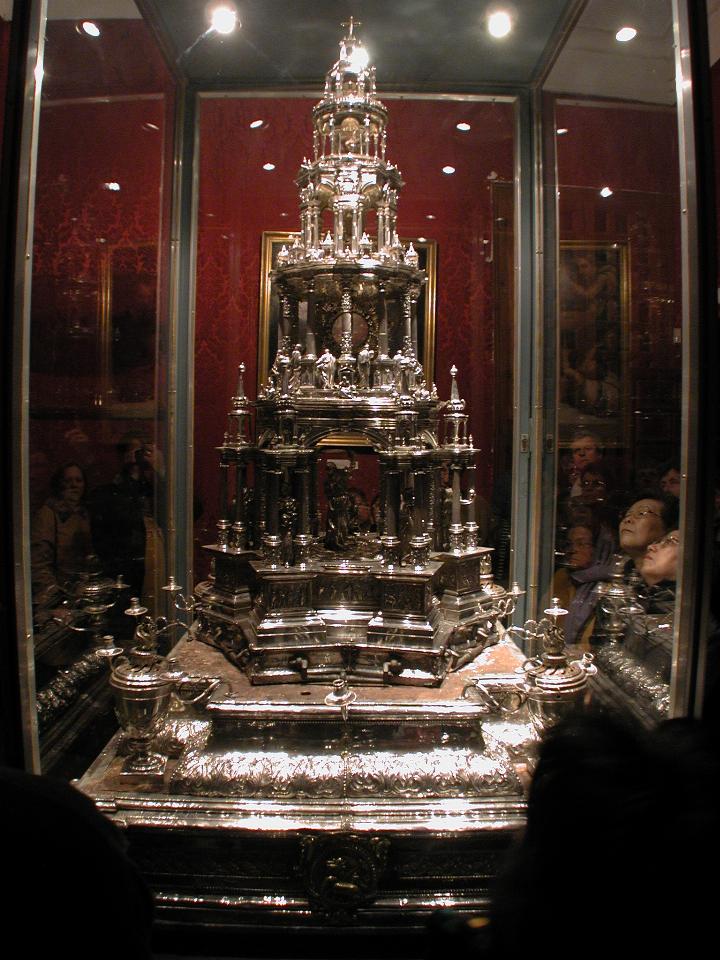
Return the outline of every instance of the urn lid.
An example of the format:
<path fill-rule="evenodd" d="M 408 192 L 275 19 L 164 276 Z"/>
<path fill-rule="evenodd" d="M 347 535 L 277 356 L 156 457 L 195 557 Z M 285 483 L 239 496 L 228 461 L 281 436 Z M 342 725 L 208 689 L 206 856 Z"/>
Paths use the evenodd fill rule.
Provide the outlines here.
<path fill-rule="evenodd" d="M 182 673 L 178 668 L 177 661 L 161 657 L 151 651 L 145 651 L 134 647 L 127 656 L 113 664 L 111 682 L 114 686 L 129 689 L 157 689 L 175 683 Z"/>
<path fill-rule="evenodd" d="M 81 576 L 75 592 L 76 597 L 80 600 L 95 603 L 105 601 L 116 587 L 116 582 L 103 574 L 97 557 L 92 555 L 87 558 L 87 569 Z"/>

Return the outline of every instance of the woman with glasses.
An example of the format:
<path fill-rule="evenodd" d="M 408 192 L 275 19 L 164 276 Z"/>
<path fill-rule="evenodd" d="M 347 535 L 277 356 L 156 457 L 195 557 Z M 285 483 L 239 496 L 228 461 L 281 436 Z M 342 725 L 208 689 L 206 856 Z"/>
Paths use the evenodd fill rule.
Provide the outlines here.
<path fill-rule="evenodd" d="M 637 599 L 644 612 L 635 613 L 628 621 L 623 642 L 625 653 L 639 664 L 649 678 L 667 684 L 670 678 L 674 607 L 680 538 L 679 529 L 673 529 L 656 541 L 649 545 L 644 556 L 637 564 L 641 579 L 637 589 Z"/>
<path fill-rule="evenodd" d="M 649 495 L 637 498 L 625 512 L 621 518 L 619 526 L 619 541 L 621 550 L 629 557 L 629 562 L 627 572 L 638 571 L 650 545 L 662 539 L 669 531 L 677 526 L 678 502 L 676 498 L 660 495 Z"/>
<path fill-rule="evenodd" d="M 588 647 L 595 627 L 595 611 L 597 603 L 597 593 L 595 589 L 597 583 L 608 579 L 614 544 L 612 539 L 603 528 L 590 522 L 576 524 L 568 527 L 563 566 L 557 570 L 553 580 L 552 595 L 558 597 L 562 606 L 569 610 L 565 623 L 565 638 L 567 643 Z"/>
<path fill-rule="evenodd" d="M 648 613 L 663 613 L 672 611 L 674 605 L 679 549 L 679 530 L 675 529 L 649 546 L 644 557 L 640 562 L 639 569 L 644 585 L 641 594 L 641 600 Z"/>

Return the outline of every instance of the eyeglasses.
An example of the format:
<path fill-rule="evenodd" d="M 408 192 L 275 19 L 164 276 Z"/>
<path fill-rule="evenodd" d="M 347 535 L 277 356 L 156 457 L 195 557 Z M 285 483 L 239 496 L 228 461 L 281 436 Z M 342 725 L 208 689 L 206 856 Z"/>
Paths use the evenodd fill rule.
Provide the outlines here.
<path fill-rule="evenodd" d="M 661 548 L 665 546 L 672 545 L 679 546 L 679 538 L 673 535 L 669 535 L 659 540 L 654 542 L 648 549 L 651 547 Z"/>
<path fill-rule="evenodd" d="M 646 508 L 638 511 L 628 511 L 622 516 L 621 521 L 634 519 L 639 520 L 648 515 L 651 515 L 660 518 L 660 514 L 650 508 Z"/>

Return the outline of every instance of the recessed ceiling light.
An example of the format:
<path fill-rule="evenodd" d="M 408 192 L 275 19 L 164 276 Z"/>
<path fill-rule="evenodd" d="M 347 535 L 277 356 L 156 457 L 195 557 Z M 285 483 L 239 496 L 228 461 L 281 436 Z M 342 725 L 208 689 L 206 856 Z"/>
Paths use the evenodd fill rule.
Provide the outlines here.
<path fill-rule="evenodd" d="M 637 34 L 636 28 L 629 26 L 623 26 L 615 35 L 616 40 L 620 42 L 627 42 L 635 38 Z"/>
<path fill-rule="evenodd" d="M 258 119 L 253 121 L 249 124 L 249 125 L 251 129 L 255 129 L 259 128 L 263 125 L 264 121 L 262 119 Z"/>
<path fill-rule="evenodd" d="M 288 213 L 286 212 L 281 212 L 279 217 L 286 218 L 288 217 Z"/>
<path fill-rule="evenodd" d="M 264 164 L 263 165 L 263 169 L 267 171 L 271 171 L 275 169 L 275 164 L 271 163 L 272 162 L 268 162 Z"/>
<path fill-rule="evenodd" d="M 147 121 L 142 124 L 142 129 L 155 132 L 159 131 L 159 126 L 152 122 Z"/>
<path fill-rule="evenodd" d="M 462 132 L 467 132 L 471 129 L 471 125 L 466 122 L 460 122 L 456 124 L 456 129 Z"/>
<path fill-rule="evenodd" d="M 607 198 L 613 195 L 613 190 L 608 186 L 604 186 L 599 192 L 603 198 Z"/>
<path fill-rule="evenodd" d="M 432 220 L 436 219 L 436 215 L 432 214 L 427 214 L 425 219 Z"/>
<path fill-rule="evenodd" d="M 421 236 L 417 238 L 418 242 L 419 242 L 423 243 L 427 241 L 427 238 L 423 236 Z"/>
<path fill-rule="evenodd" d="M 111 182 L 107 182 L 103 183 L 103 188 L 109 191 L 114 192 L 118 192 L 121 188 L 118 182 L 113 181 Z"/>
<path fill-rule="evenodd" d="M 447 165 L 442 168 L 442 172 L 445 174 L 450 175 L 455 173 L 455 167 L 454 167 L 450 165 Z"/>
<path fill-rule="evenodd" d="M 237 15 L 237 11 L 233 7 L 226 5 L 220 5 L 213 9 L 210 16 L 211 26 L 216 32 L 225 35 L 232 33 L 235 29 L 241 25 Z"/>
<path fill-rule="evenodd" d="M 83 20 L 80 25 L 81 30 L 87 35 L 96 38 L 100 36 L 101 34 L 100 28 L 93 21 L 87 20 Z"/>
<path fill-rule="evenodd" d="M 562 127 L 558 127 L 556 131 L 557 136 L 558 135 L 563 135 L 568 133 L 568 128 Z"/>
<path fill-rule="evenodd" d="M 505 11 L 495 11 L 488 16 L 487 21 L 488 32 L 495 38 L 502 38 L 508 35 L 512 29 L 512 20 L 509 13 Z"/>

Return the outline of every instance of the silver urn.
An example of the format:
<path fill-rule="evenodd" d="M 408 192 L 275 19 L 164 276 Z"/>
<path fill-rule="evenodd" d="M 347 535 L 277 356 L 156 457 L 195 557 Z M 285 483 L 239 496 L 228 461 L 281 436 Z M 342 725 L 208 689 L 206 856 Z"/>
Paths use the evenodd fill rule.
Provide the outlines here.
<path fill-rule="evenodd" d="M 559 604 L 556 598 L 552 600 L 553 606 L 543 611 L 548 619 L 543 634 L 543 653 L 526 661 L 520 669 L 523 675 L 525 696 L 531 720 L 537 732 L 541 734 L 581 704 L 587 689 L 588 679 L 597 672 L 592 653 L 584 653 L 579 660 L 569 661 L 566 655 L 563 629 L 558 621 L 568 613 Z"/>
<path fill-rule="evenodd" d="M 129 754 L 123 766 L 123 773 L 147 776 L 160 776 L 164 773 L 167 758 L 158 753 L 151 752 L 150 745 L 162 726 L 167 716 L 172 695 L 184 674 L 178 670 L 176 661 L 166 660 L 154 654 L 145 654 L 135 648 L 128 658 L 124 657 L 112 663 L 110 685 L 113 691 L 118 720 L 127 739 Z"/>
<path fill-rule="evenodd" d="M 188 675 L 180 669 L 177 659 L 162 657 L 152 650 L 134 647 L 128 656 L 116 659 L 111 664 L 110 685 L 114 694 L 117 717 L 126 738 L 129 754 L 123 766 L 123 774 L 155 777 L 164 775 L 167 757 L 151 749 L 151 743 L 164 726 L 173 701 L 178 709 L 190 706 L 200 707 L 207 703 L 213 693 L 222 682 L 220 678 Z"/>

